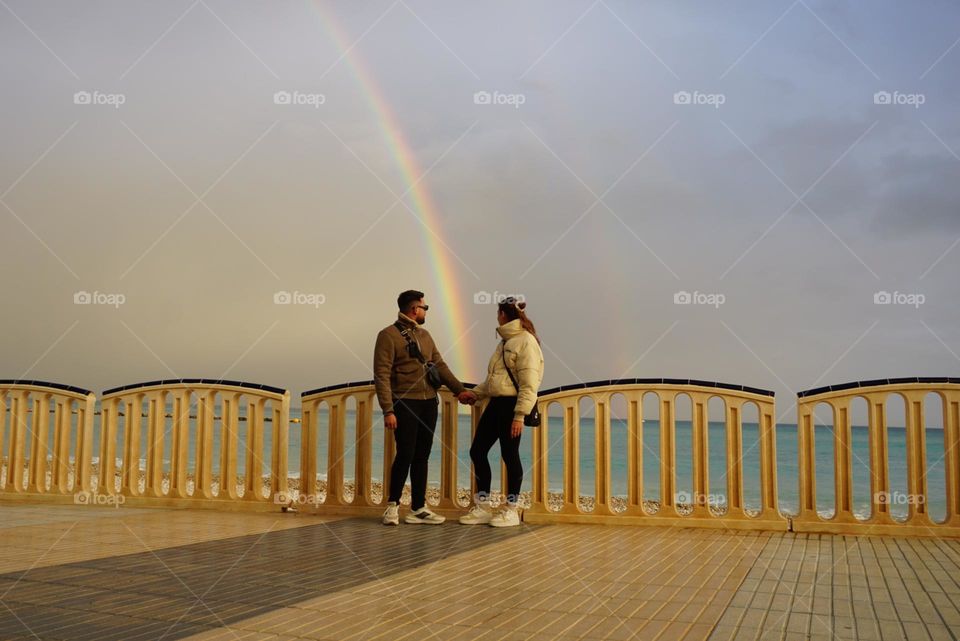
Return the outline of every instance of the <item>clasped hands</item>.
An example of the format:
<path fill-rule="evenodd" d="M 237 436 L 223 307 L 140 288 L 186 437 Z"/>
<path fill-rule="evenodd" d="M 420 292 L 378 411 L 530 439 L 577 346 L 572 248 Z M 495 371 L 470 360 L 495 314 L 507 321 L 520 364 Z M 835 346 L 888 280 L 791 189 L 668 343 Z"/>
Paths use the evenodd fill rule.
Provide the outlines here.
<path fill-rule="evenodd" d="M 458 395 L 457 398 L 460 403 L 468 405 L 473 405 L 477 402 L 478 398 L 476 394 L 469 390 L 465 390 Z"/>

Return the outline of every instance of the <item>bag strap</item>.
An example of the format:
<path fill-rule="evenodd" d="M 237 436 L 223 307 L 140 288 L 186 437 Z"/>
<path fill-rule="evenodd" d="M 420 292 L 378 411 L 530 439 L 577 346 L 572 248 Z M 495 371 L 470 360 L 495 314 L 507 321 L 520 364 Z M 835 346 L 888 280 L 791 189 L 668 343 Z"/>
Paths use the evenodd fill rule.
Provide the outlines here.
<path fill-rule="evenodd" d="M 422 364 L 426 365 L 426 361 L 423 355 L 418 342 L 410 336 L 410 329 L 403 326 L 399 320 L 394 323 L 394 325 L 406 341 L 408 345 L 415 344 L 416 348 L 417 358 Z"/>
<path fill-rule="evenodd" d="M 520 389 L 518 384 L 506 362 L 505 357 L 505 349 L 506 341 L 502 339 L 501 344 L 501 354 L 504 366 L 507 373 L 512 383 L 517 390 L 518 394 L 519 394 Z"/>

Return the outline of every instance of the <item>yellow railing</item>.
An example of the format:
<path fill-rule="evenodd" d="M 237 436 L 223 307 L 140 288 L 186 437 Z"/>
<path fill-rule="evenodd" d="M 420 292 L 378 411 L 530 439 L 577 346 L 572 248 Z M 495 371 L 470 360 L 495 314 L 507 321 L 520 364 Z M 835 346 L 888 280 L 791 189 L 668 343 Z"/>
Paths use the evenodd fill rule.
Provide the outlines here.
<path fill-rule="evenodd" d="M 800 512 L 793 520 L 794 530 L 813 532 L 897 534 L 960 536 L 960 380 L 945 378 L 914 378 L 851 383 L 801 392 L 798 397 L 798 431 Z M 925 403 L 929 393 L 934 393 L 942 405 L 946 507 L 946 519 L 937 523 L 929 516 Z M 907 490 L 906 502 L 908 511 L 905 521 L 891 516 L 887 405 L 890 395 L 901 397 L 905 406 Z M 868 418 L 871 515 L 862 520 L 853 512 L 852 403 L 859 398 L 866 403 Z M 833 516 L 825 519 L 817 510 L 815 439 L 815 410 L 821 402 L 829 406 L 833 438 L 833 464 L 835 508 Z"/>
<path fill-rule="evenodd" d="M 554 405 L 559 406 L 563 421 L 563 499 L 559 512 L 551 510 L 547 496 L 549 425 L 533 431 L 533 476 L 531 504 L 523 517 L 529 522 L 554 522 L 558 521 L 653 524 L 759 529 L 786 529 L 786 519 L 779 513 L 777 505 L 776 453 L 774 393 L 745 387 L 700 381 L 668 379 L 635 379 L 631 380 L 590 383 L 547 391 L 540 395 L 541 413 L 546 417 Z M 659 407 L 659 501 L 653 510 L 644 506 L 643 461 L 643 397 L 650 392 L 656 395 Z M 713 397 L 722 400 L 725 408 L 725 510 L 711 509 L 709 478 L 708 404 Z M 743 496 L 744 478 L 742 431 L 743 408 L 748 404 L 755 405 L 759 413 L 759 443 L 761 508 L 753 513 L 745 509 Z M 622 510 L 613 508 L 611 484 L 611 404 L 615 395 L 623 396 L 627 409 L 627 497 Z M 676 469 L 676 403 L 680 395 L 689 396 L 691 403 L 693 493 L 685 500 L 678 500 Z M 593 510 L 587 512 L 580 506 L 580 402 L 587 398 L 594 404 L 595 498 Z"/>
<path fill-rule="evenodd" d="M 960 536 L 960 379 L 917 378 L 851 383 L 799 393 L 798 399 L 799 514 L 784 515 L 778 505 L 774 393 L 747 387 L 692 380 L 634 379 L 580 384 L 542 391 L 538 401 L 544 425 L 526 431 L 525 447 L 532 447 L 529 497 L 523 514 L 526 521 L 671 525 L 822 532 Z M 316 389 L 302 395 L 302 426 L 291 425 L 289 393 L 283 389 L 232 381 L 179 379 L 129 385 L 102 393 L 98 440 L 95 436 L 95 394 L 76 387 L 35 381 L 0 381 L 5 421 L 0 427 L 1 499 L 75 501 L 79 497 L 105 497 L 134 505 L 266 510 L 294 506 L 329 514 L 374 514 L 383 509 L 394 451 L 394 438 L 373 420 L 378 408 L 372 381 Z M 466 488 L 475 493 L 473 478 L 460 478 L 459 407 L 452 393 L 442 390 L 436 454 L 441 459 L 437 510 L 453 515 L 463 510 Z M 905 408 L 907 493 L 912 499 L 905 521 L 891 515 L 888 435 L 887 400 L 892 394 L 901 397 Z M 940 401 L 943 419 L 946 519 L 937 522 L 929 516 L 925 403 L 932 392 Z M 851 404 L 861 397 L 868 413 L 871 514 L 867 519 L 854 513 Z M 829 405 L 832 431 L 835 514 L 826 517 L 817 511 L 814 409 L 821 404 Z M 682 395 L 689 398 L 691 416 L 692 492 L 677 492 L 677 404 Z M 581 404 L 585 401 L 592 403 L 593 495 L 585 507 L 581 491 Z M 613 495 L 614 454 L 611 450 L 613 407 L 625 408 L 626 450 L 615 454 L 626 460 L 626 494 Z M 721 446 L 709 440 L 710 408 L 713 398 L 723 402 L 723 487 L 711 488 L 710 452 Z M 644 430 L 656 430 L 660 448 L 647 453 L 658 460 L 659 497 L 644 501 Z M 744 502 L 744 456 L 756 448 L 759 459 L 760 509 L 748 509 Z M 299 489 L 289 491 L 290 429 L 299 430 Z M 550 447 L 562 448 L 561 490 L 550 492 Z M 743 417 L 748 406 L 756 411 L 759 433 L 757 443 L 743 443 Z M 657 423 L 644 423 L 644 398 L 655 394 Z M 326 481 L 318 481 L 320 444 L 326 447 Z M 374 470 L 374 439 L 382 439 L 382 469 Z M 470 408 L 474 431 L 483 406 Z M 353 412 L 353 439 L 347 443 L 348 414 Z"/>
<path fill-rule="evenodd" d="M 548 490 L 548 445 L 551 428 L 545 419 L 543 427 L 530 430 L 533 450 L 532 489 L 525 517 L 530 522 L 590 522 L 672 524 L 741 528 L 786 528 L 787 521 L 777 510 L 773 392 L 730 385 L 663 379 L 648 379 L 587 384 L 545 391 L 538 399 L 544 418 L 554 406 L 560 408 L 563 419 L 562 436 L 564 456 L 562 506 L 553 510 Z M 389 493 L 389 468 L 395 448 L 392 435 L 374 428 L 375 390 L 370 381 L 313 390 L 302 396 L 301 487 L 297 502 L 340 513 L 372 512 L 383 509 L 383 497 Z M 443 391 L 440 402 L 439 438 L 441 466 L 438 511 L 455 511 L 464 509 L 456 495 L 461 484 L 458 475 L 458 405 L 452 394 Z M 724 401 L 726 428 L 726 509 L 721 515 L 708 506 L 709 486 L 707 405 L 714 396 Z M 643 504 L 643 441 L 642 398 L 647 393 L 655 393 L 659 399 L 660 434 L 660 490 L 659 509 L 647 511 Z M 754 403 L 760 416 L 761 509 L 754 514 L 744 509 L 741 425 L 743 406 Z M 677 505 L 674 403 L 681 393 L 690 396 L 693 409 L 693 469 L 694 489 L 689 504 Z M 627 444 L 628 492 L 624 510 L 614 509 L 611 499 L 610 406 L 613 395 L 623 395 L 627 405 Z M 594 402 L 596 493 L 593 510 L 584 510 L 580 503 L 579 403 L 586 397 Z M 383 438 L 383 488 L 378 501 L 372 497 L 372 439 Z M 327 445 L 327 478 L 324 492 L 310 482 L 318 473 L 317 446 L 324 437 Z M 347 405 L 352 397 L 355 404 L 355 443 L 345 442 Z M 345 498 L 345 480 L 350 475 L 355 481 L 351 500 Z M 354 468 L 349 475 L 344 464 L 348 450 L 353 450 Z M 327 434 L 320 434 L 320 411 L 327 412 Z M 470 411 L 474 429 L 482 409 L 479 405 Z M 476 488 L 472 477 L 468 480 L 472 495 Z M 501 487 L 505 486 L 505 470 L 501 469 Z"/>
<path fill-rule="evenodd" d="M 275 496 L 287 494 L 287 461 L 289 430 L 289 391 L 242 382 L 201 379 L 176 379 L 130 385 L 106 391 L 102 396 L 99 493 L 125 497 L 123 502 L 138 505 L 172 505 L 195 506 L 203 502 L 215 507 L 231 506 L 251 508 L 273 506 Z M 214 491 L 213 463 L 219 459 L 219 491 Z M 241 459 L 245 462 L 241 495 L 238 485 L 238 463 Z M 191 438 L 194 446 L 193 469 L 188 469 Z M 270 470 L 266 488 L 262 471 L 268 460 Z M 240 422 L 245 422 L 245 438 L 241 438 Z M 219 436 L 219 452 L 214 450 L 215 436 Z M 169 461 L 169 468 L 165 473 L 163 461 Z M 144 423 L 147 437 L 141 441 Z M 164 444 L 169 433 L 169 450 Z M 267 455 L 266 438 L 271 446 Z M 141 461 L 145 461 L 145 470 L 140 469 Z"/>
<path fill-rule="evenodd" d="M 48 495 L 69 496 L 76 492 L 90 491 L 94 408 L 96 399 L 92 392 L 69 386 L 38 381 L 4 380 L 0 382 L 0 399 L 3 403 L 4 419 L 0 426 L 0 455 L 5 465 L 4 484 L 0 493 L 5 498 L 33 495 Z M 5 443 L 4 432 L 8 435 Z"/>

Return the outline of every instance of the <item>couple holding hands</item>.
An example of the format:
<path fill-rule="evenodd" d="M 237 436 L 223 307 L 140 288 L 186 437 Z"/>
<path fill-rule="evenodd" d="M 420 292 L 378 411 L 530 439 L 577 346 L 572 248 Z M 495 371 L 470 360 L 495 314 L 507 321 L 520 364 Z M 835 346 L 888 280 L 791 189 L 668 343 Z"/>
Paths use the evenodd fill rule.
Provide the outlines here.
<path fill-rule="evenodd" d="M 497 527 L 517 526 L 520 522 L 517 504 L 523 476 L 519 450 L 525 416 L 535 408 L 538 390 L 543 376 L 543 356 L 534 326 L 525 313 L 526 304 L 511 297 L 498 302 L 497 309 L 499 342 L 489 362 L 486 379 L 471 390 L 466 389 L 445 364 L 429 333 L 423 327 L 429 307 L 424 301 L 424 292 L 409 290 L 401 293 L 397 300 L 399 310 L 397 321 L 378 333 L 374 355 L 374 375 L 377 398 L 383 412 L 385 428 L 393 432 L 396 443 L 396 455 L 391 467 L 390 492 L 382 522 L 386 525 L 399 525 L 399 500 L 409 472 L 411 483 L 411 511 L 403 520 L 409 524 L 441 524 L 446 519 L 427 508 L 425 500 L 428 465 L 438 414 L 437 388 L 445 384 L 462 403 L 471 405 L 480 400 L 489 399 L 477 426 L 470 450 L 477 490 L 471 510 L 459 519 L 462 524 L 487 524 Z M 489 500 L 492 473 L 486 455 L 498 440 L 507 472 L 507 496 L 501 510 L 494 515 Z"/>

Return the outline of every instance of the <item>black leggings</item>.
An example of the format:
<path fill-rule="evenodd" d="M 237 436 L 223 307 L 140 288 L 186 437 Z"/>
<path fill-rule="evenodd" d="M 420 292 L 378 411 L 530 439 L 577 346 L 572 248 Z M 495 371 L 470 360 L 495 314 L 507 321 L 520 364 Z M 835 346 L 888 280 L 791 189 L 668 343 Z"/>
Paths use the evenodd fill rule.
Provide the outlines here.
<path fill-rule="evenodd" d="M 479 420 L 470 450 L 470 456 L 473 463 L 478 496 L 485 499 L 490 493 L 492 471 L 487 456 L 494 443 L 499 439 L 501 455 L 507 469 L 507 502 L 517 503 L 523 478 L 523 471 L 519 453 L 520 436 L 513 438 L 510 433 L 517 397 L 492 397 Z"/>
<path fill-rule="evenodd" d="M 396 446 L 396 453 L 391 470 L 389 501 L 399 504 L 400 497 L 409 472 L 411 483 L 411 508 L 415 511 L 424 507 L 428 470 L 428 462 L 432 447 L 438 414 L 438 400 L 434 398 L 425 400 L 394 399 L 394 410 L 398 425 L 394 431 Z"/>

